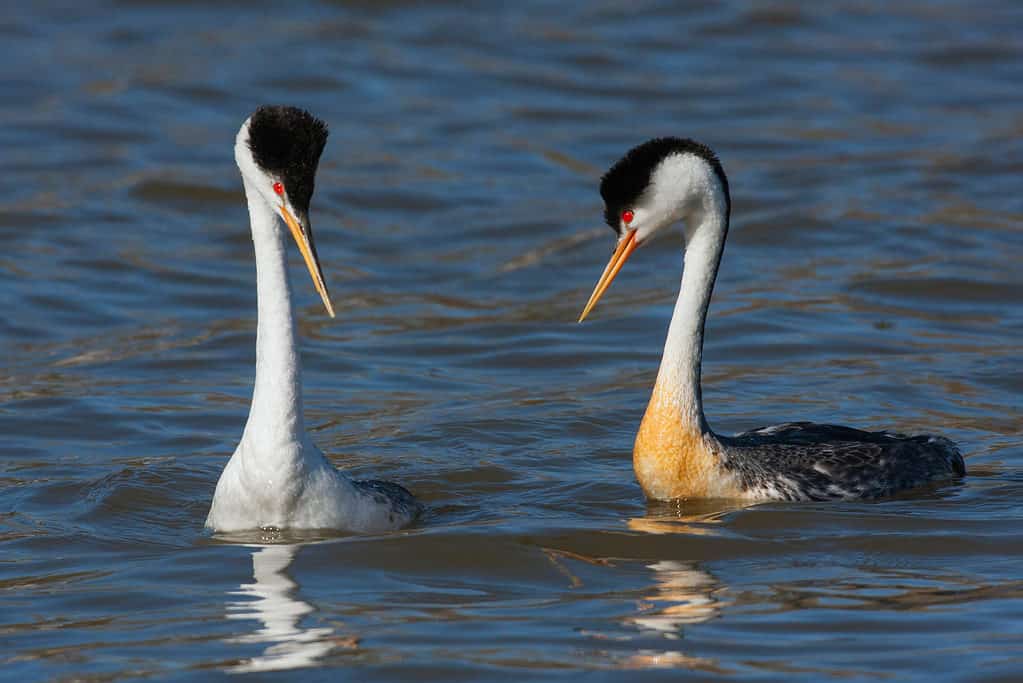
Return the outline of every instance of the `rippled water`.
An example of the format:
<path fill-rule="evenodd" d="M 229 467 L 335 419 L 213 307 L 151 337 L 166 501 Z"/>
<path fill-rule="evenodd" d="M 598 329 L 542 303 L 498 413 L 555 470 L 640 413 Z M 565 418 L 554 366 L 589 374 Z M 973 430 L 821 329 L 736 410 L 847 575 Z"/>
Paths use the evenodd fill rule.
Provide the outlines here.
<path fill-rule="evenodd" d="M 1009 0 L 978 3 L 715 4 L 633 3 L 519 4 L 513 9 L 408 3 L 236 3 L 219 8 L 164 2 L 23 5 L 2 15 L 0 229 L 0 431 L 0 665 L 5 679 L 101 680 L 159 675 L 202 681 L 236 672 L 291 669 L 293 679 L 523 679 L 637 668 L 698 677 L 1018 680 L 1023 673 L 1023 449 L 1020 445 L 1023 223 L 1023 9 Z M 658 133 L 697 137 L 718 150 L 733 185 L 733 225 L 707 332 L 704 393 L 712 424 L 724 433 L 795 418 L 947 434 L 967 452 L 968 479 L 882 503 L 766 505 L 745 508 L 646 506 L 631 472 L 630 446 L 654 376 L 679 277 L 681 239 L 665 239 L 638 252 L 587 325 L 573 322 L 613 244 L 595 187 L 600 173 L 628 147 Z M 264 101 L 305 105 L 332 125 L 312 207 L 320 251 L 339 316 L 328 320 L 295 252 L 293 262 L 306 372 L 306 409 L 316 442 L 341 466 L 403 482 L 425 499 L 430 513 L 411 531 L 375 537 L 210 537 L 201 529 L 216 480 L 241 431 L 251 390 L 255 324 L 253 254 L 231 140 L 244 117 Z"/>

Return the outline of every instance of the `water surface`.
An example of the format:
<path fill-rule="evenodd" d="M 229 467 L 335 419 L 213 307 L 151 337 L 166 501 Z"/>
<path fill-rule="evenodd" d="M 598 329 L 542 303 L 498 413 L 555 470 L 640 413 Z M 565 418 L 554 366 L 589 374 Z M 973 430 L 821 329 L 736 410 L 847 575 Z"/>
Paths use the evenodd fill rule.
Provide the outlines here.
<path fill-rule="evenodd" d="M 1021 395 L 1023 168 L 1023 11 L 1015 2 L 782 4 L 768 10 L 743 1 L 675 8 L 673 2 L 521 4 L 512 9 L 437 3 L 233 3 L 218 7 L 153 1 L 27 5 L 1 17 L 0 125 L 0 347 L 0 677 L 22 680 L 211 679 L 262 671 L 266 679 L 515 680 L 586 675 L 760 679 L 1017 680 L 1023 673 L 1023 467 Z M 732 182 L 733 224 L 708 326 L 704 394 L 711 423 L 725 433 L 796 418 L 946 435 L 966 452 L 969 478 L 875 504 L 646 505 L 632 475 L 630 447 L 654 377 L 682 265 L 678 233 L 638 252 L 586 325 L 574 321 L 613 245 L 595 186 L 602 171 L 631 145 L 663 134 L 693 136 L 717 149 Z M 307 420 L 319 445 L 353 474 L 401 480 L 425 501 L 430 511 L 415 529 L 381 536 L 208 535 L 201 529 L 217 477 L 241 433 L 251 392 L 255 326 L 254 257 L 231 143 L 241 120 L 265 101 L 304 105 L 331 124 L 311 215 L 338 318 L 327 318 L 295 251 L 292 262 L 305 366 Z"/>

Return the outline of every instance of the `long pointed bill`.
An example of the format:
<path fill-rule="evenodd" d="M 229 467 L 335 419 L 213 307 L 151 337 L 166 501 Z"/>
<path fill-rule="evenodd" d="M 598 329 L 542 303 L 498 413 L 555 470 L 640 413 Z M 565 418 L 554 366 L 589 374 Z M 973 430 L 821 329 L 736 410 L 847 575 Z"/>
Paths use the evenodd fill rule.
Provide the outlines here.
<path fill-rule="evenodd" d="M 335 314 L 312 241 L 311 232 L 304 229 L 285 206 L 281 206 L 280 211 L 294 238 L 304 259 L 313 281 L 316 289 L 319 293 L 329 315 L 334 318 Z"/>
<path fill-rule="evenodd" d="M 596 285 L 578 321 L 582 323 L 610 285 L 628 258 L 638 245 L 636 238 L 636 230 L 632 229 L 619 242 L 616 249 Z"/>

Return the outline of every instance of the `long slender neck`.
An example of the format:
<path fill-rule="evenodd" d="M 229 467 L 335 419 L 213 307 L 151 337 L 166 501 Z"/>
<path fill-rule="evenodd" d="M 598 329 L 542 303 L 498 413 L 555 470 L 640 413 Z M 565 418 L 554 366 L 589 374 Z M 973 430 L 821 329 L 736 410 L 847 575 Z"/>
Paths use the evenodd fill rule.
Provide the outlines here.
<path fill-rule="evenodd" d="M 303 417 L 301 377 L 301 363 L 297 347 L 283 230 L 271 209 L 246 180 L 245 185 L 256 257 L 258 312 L 256 362 L 256 373 L 252 403 L 242 442 L 268 450 L 278 446 L 305 442 L 306 438 Z"/>
<path fill-rule="evenodd" d="M 686 228 L 686 246 L 681 287 L 669 328 L 654 392 L 655 398 L 677 413 L 685 430 L 704 433 L 711 431 L 703 412 L 701 385 L 701 367 L 705 321 L 728 229 L 727 209 L 719 202 L 708 199 L 701 207 L 690 214 Z"/>

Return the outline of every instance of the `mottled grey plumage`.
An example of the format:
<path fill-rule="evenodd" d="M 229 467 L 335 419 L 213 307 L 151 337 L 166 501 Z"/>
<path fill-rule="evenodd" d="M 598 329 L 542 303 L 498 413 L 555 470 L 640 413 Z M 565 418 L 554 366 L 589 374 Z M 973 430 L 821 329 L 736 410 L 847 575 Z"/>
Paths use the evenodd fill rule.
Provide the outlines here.
<path fill-rule="evenodd" d="M 421 514 L 423 509 L 421 505 L 409 491 L 400 485 L 393 482 L 378 480 L 360 480 L 353 482 L 355 488 L 367 495 L 372 497 L 377 504 L 382 505 L 388 504 L 391 506 L 390 517 L 392 523 L 402 519 L 407 520 L 406 524 L 414 520 Z"/>
<path fill-rule="evenodd" d="M 940 436 L 924 435 L 909 436 L 887 432 L 869 432 L 841 426 L 803 422 L 794 422 L 745 432 L 732 437 L 716 436 L 721 446 L 719 456 L 723 467 L 736 475 L 742 487 L 764 498 L 783 500 L 841 500 L 882 498 L 926 483 L 965 475 L 965 463 L 959 450 L 953 442 Z"/>

